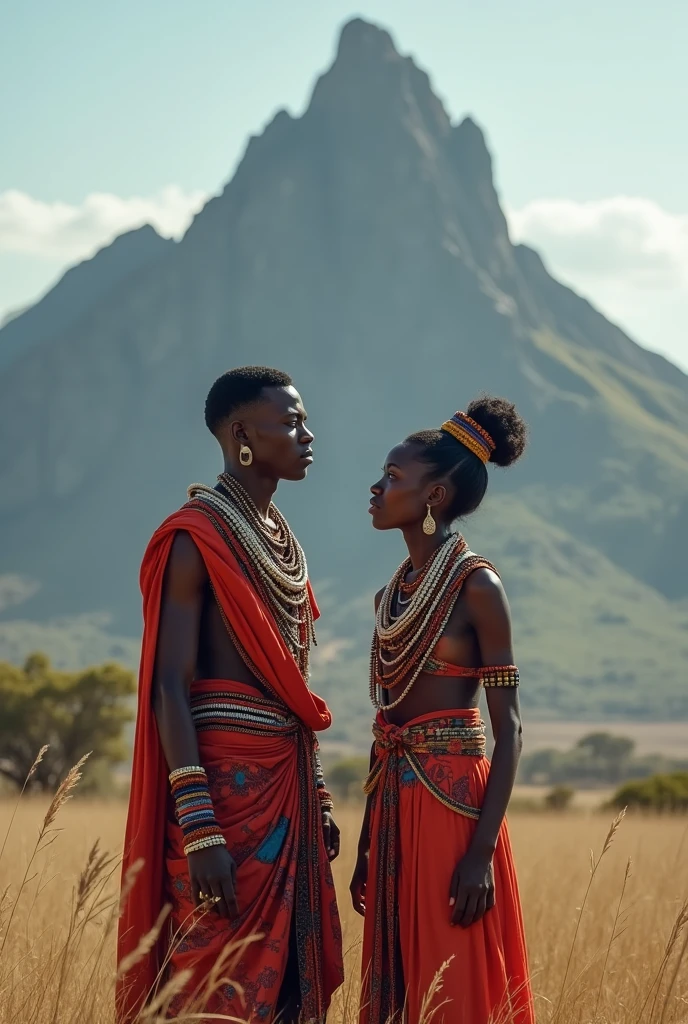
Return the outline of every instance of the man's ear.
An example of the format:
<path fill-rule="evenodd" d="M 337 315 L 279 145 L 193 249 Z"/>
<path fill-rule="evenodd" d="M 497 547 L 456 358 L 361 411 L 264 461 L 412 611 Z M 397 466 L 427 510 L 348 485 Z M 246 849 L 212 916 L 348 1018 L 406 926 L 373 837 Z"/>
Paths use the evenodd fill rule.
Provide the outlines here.
<path fill-rule="evenodd" d="M 248 438 L 243 421 L 235 420 L 230 424 L 230 433 L 233 440 L 239 445 L 246 445 Z"/>

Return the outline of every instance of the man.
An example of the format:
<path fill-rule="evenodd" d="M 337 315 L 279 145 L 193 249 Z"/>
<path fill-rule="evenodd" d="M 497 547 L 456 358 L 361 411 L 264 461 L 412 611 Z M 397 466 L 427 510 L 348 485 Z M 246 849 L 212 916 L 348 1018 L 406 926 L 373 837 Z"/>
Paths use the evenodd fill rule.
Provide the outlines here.
<path fill-rule="evenodd" d="M 316 612 L 301 548 L 272 501 L 279 479 L 303 480 L 312 461 L 312 438 L 302 400 L 286 373 L 261 367 L 247 367 L 227 372 L 212 386 L 206 402 L 206 424 L 221 445 L 225 466 L 215 489 L 194 484 L 187 504 L 157 530 L 145 554 L 140 577 L 144 601 L 144 631 L 130 805 L 125 842 L 124 875 L 142 858 L 145 862 L 123 911 L 119 936 L 120 974 L 118 1020 L 131 1022 L 156 985 L 176 977 L 181 989 L 170 1010 L 178 1013 L 215 973 L 230 977 L 233 984 L 214 982 L 201 999 L 207 1011 L 262 1022 L 324 1022 L 331 994 L 342 982 L 341 934 L 329 862 L 339 854 L 339 837 L 318 761 L 314 730 L 327 728 L 332 719 L 324 701 L 308 689 L 308 657 Z M 165 902 L 172 904 L 171 917 L 152 953 L 136 960 L 137 943 L 154 925 Z M 182 971 L 188 969 L 193 977 L 182 986 Z M 230 961 L 217 972 L 224 950 Z"/>

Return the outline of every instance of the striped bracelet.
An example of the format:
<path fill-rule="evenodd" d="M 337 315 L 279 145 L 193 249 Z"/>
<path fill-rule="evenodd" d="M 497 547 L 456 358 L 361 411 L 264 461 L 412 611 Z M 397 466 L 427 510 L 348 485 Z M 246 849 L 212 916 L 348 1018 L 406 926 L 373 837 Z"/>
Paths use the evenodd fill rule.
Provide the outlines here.
<path fill-rule="evenodd" d="M 218 823 L 215 818 L 213 805 L 208 786 L 207 774 L 201 766 L 189 766 L 173 770 L 169 777 L 172 795 L 175 802 L 175 815 L 182 831 L 185 842 L 184 848 L 185 854 L 216 845 L 225 845 L 225 841 Z"/>

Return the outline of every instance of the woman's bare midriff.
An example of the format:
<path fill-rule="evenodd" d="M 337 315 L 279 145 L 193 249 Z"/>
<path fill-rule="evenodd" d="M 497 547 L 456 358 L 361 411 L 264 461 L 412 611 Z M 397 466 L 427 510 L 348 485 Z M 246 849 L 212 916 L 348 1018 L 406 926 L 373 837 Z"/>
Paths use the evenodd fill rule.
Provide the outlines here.
<path fill-rule="evenodd" d="M 418 717 L 433 712 L 441 712 L 462 709 L 471 709 L 478 705 L 480 693 L 480 685 L 476 679 L 448 678 L 421 673 L 414 684 L 412 691 L 407 695 L 399 706 L 388 711 L 383 709 L 384 717 L 390 724 L 401 726 Z M 403 691 L 403 685 L 387 692 L 389 703 L 393 702 Z"/>

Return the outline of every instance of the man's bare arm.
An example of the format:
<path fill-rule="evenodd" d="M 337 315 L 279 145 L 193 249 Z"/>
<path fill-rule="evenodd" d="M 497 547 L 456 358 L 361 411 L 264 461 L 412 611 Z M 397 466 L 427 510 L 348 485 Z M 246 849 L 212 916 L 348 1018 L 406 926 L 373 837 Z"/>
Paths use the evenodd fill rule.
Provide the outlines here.
<path fill-rule="evenodd" d="M 162 746 L 170 770 L 200 764 L 198 742 L 190 705 L 190 691 L 197 663 L 201 617 L 208 579 L 207 572 L 201 555 L 189 534 L 180 531 L 174 539 L 164 577 L 153 684 L 152 702 Z M 217 909 L 228 916 L 236 916 L 238 912 L 236 889 L 236 864 L 225 846 L 212 846 L 188 854 L 189 873 L 193 892 L 197 902 L 201 903 L 200 892 L 218 898 Z"/>

